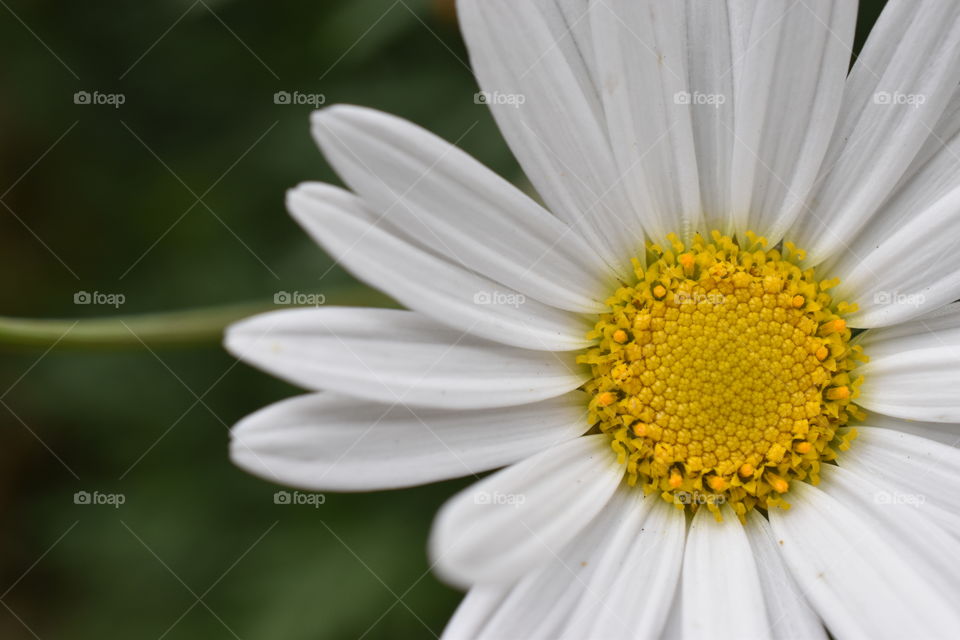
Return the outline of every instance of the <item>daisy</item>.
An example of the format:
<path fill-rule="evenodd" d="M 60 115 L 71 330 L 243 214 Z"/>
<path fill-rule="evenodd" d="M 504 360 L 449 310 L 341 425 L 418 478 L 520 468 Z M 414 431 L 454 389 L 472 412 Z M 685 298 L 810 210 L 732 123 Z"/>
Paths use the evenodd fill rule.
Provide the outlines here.
<path fill-rule="evenodd" d="M 437 517 L 429 547 L 439 576 L 470 591 L 444 633 L 448 638 L 765 638 L 956 637 L 960 618 L 960 405 L 960 288 L 960 2 L 890 0 L 855 64 L 849 68 L 857 5 L 851 0 L 742 1 L 615 0 L 460 0 L 460 20 L 483 94 L 512 150 L 546 205 L 541 206 L 454 146 L 403 120 L 365 108 L 338 106 L 313 114 L 313 133 L 327 158 L 352 191 L 311 182 L 288 194 L 290 212 L 339 263 L 410 310 L 334 308 L 285 311 L 254 317 L 229 328 L 225 344 L 237 357 L 315 393 L 283 401 L 246 418 L 233 430 L 232 457 L 239 466 L 266 478 L 314 490 L 363 491 L 404 487 L 498 469 L 452 499 Z"/>

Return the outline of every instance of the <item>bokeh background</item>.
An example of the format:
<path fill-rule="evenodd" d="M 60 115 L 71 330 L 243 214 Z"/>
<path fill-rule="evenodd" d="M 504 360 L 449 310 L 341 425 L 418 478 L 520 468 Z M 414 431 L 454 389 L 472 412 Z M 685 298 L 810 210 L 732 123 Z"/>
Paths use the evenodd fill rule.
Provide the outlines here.
<path fill-rule="evenodd" d="M 268 309 L 279 291 L 319 293 L 331 304 L 384 304 L 383 298 L 352 279 L 311 243 L 284 212 L 283 191 L 303 180 L 337 181 L 308 136 L 309 104 L 276 104 L 277 91 L 377 107 L 409 118 L 459 145 L 516 183 L 523 179 L 485 107 L 474 102 L 476 88 L 458 30 L 453 0 L 326 0 L 322 2 L 231 0 L 96 1 L 0 0 L 0 315 L 82 319 L 250 302 Z M 256 639 L 434 637 L 461 597 L 430 574 L 424 547 L 433 513 L 465 480 L 403 491 L 356 495 L 327 494 L 321 506 L 274 504 L 275 486 L 242 473 L 227 460 L 228 427 L 249 412 L 297 391 L 232 359 L 214 341 L 179 347 L 149 343 L 98 351 L 70 347 L 0 348 L 0 638 L 233 638 Z M 75 504 L 76 492 L 123 495 L 121 506 Z M 77 292 L 124 296 L 122 306 L 75 304 Z M 862 1 L 857 49 L 883 5 Z M 76 93 L 122 95 L 123 104 L 77 104 Z"/>

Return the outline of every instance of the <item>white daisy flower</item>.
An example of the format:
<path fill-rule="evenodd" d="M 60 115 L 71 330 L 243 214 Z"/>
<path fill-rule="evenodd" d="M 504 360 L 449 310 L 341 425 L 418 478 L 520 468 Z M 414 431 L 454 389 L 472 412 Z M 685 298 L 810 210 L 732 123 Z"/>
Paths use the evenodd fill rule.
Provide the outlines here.
<path fill-rule="evenodd" d="M 441 577 L 470 591 L 445 633 L 448 638 L 819 637 L 856 638 L 955 637 L 960 622 L 960 400 L 960 234 L 960 2 L 891 0 L 848 74 L 857 3 L 852 0 L 460 0 L 460 20 L 484 97 L 546 209 L 452 145 L 402 120 L 365 108 L 338 106 L 313 114 L 313 134 L 350 190 L 305 183 L 288 194 L 289 211 L 340 264 L 411 310 L 327 308 L 267 313 L 232 326 L 225 343 L 236 356 L 315 393 L 278 403 L 245 419 L 235 429 L 231 455 L 238 465 L 263 477 L 314 490 L 362 491 L 403 487 L 498 469 L 446 504 L 435 525 L 429 550 Z"/>

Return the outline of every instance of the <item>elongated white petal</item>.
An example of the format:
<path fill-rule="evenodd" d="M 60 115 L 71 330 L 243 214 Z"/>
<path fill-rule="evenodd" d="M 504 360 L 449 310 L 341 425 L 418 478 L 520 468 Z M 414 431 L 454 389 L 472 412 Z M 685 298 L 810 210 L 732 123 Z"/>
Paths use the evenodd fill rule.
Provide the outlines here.
<path fill-rule="evenodd" d="M 603 435 L 582 437 L 550 449 L 486 478 L 456 496 L 442 508 L 435 523 L 430 545 L 431 555 L 441 576 L 454 583 L 464 585 L 487 582 L 508 582 L 555 556 L 604 506 L 621 480 L 624 470 L 609 447 L 609 439 Z"/>
<path fill-rule="evenodd" d="M 598 312 L 605 308 L 602 301 L 609 289 L 610 270 L 573 231 L 506 181 L 451 144 L 406 121 L 375 110 L 341 105 L 313 113 L 313 133 L 336 171 L 378 215 L 439 254 L 523 294 L 556 307 L 579 312 Z"/>
<path fill-rule="evenodd" d="M 826 633 L 822 623 L 816 613 L 807 602 L 799 587 L 785 566 L 778 550 L 770 524 L 764 517 L 753 511 L 748 514 L 745 528 L 754 556 L 764 600 L 765 609 L 770 626 L 771 637 L 777 640 L 803 640 L 826 639 Z"/>
<path fill-rule="evenodd" d="M 332 307 L 272 312 L 241 321 L 228 329 L 224 346 L 237 357 L 290 382 L 311 390 L 329 390 L 359 398 L 380 402 L 457 409 L 473 409 L 524 404 L 558 396 L 577 388 L 588 376 L 575 364 L 573 355 L 523 350 L 482 340 L 445 327 L 415 313 L 395 310 Z"/>
<path fill-rule="evenodd" d="M 689 105 L 703 215 L 703 230 L 717 229 L 728 234 L 733 232 L 733 218 L 731 204 L 731 169 L 735 136 L 736 81 L 739 67 L 733 61 L 742 60 L 750 30 L 750 14 L 747 7 L 727 0 L 705 3 L 688 0 L 685 5 L 686 17 L 686 63 L 688 82 L 680 100 L 672 98 L 674 103 L 686 101 Z"/>
<path fill-rule="evenodd" d="M 841 466 L 882 485 L 889 493 L 889 502 L 922 503 L 924 514 L 945 529 L 960 537 L 960 450 L 919 436 L 887 429 L 865 429 L 860 429 L 854 446 L 837 460 Z"/>
<path fill-rule="evenodd" d="M 570 640 L 582 638 L 655 638 L 660 636 L 670 612 L 680 575 L 685 537 L 686 520 L 683 513 L 660 499 L 657 495 L 644 496 L 635 490 L 626 487 L 628 505 L 621 505 L 630 515 L 617 530 L 611 533 L 597 557 L 591 557 L 588 563 L 596 565 L 588 581 L 582 598 L 565 625 L 563 638 Z"/>
<path fill-rule="evenodd" d="M 555 38 L 556 46 L 562 48 L 585 93 L 589 95 L 599 95 L 599 77 L 596 68 L 595 49 L 589 11 L 590 0 L 531 0 L 531 4 L 535 4 Z"/>
<path fill-rule="evenodd" d="M 338 262 L 361 280 L 381 290 L 408 307 L 463 331 L 499 342 L 531 349 L 563 351 L 581 348 L 587 343 L 584 336 L 588 327 L 583 318 L 530 299 L 509 288 L 428 252 L 396 234 L 377 225 L 365 205 L 356 196 L 330 185 L 310 183 L 302 185 L 288 194 L 288 207 L 296 219 Z"/>
<path fill-rule="evenodd" d="M 622 486 L 595 519 L 553 559 L 540 569 L 521 580 L 503 601 L 478 637 L 493 640 L 504 638 L 555 639 L 656 637 L 668 614 L 680 571 L 685 523 L 683 514 L 655 497 Z M 658 586 L 644 592 L 642 602 L 637 599 L 637 585 L 641 577 L 645 583 Z"/>
<path fill-rule="evenodd" d="M 659 640 L 684 640 L 683 627 L 683 607 L 682 598 L 680 594 L 680 589 L 678 588 L 675 593 L 673 603 L 665 625 Z"/>
<path fill-rule="evenodd" d="M 897 188 L 898 196 L 900 191 L 913 191 L 918 192 L 925 188 L 929 192 L 928 201 L 932 201 L 957 182 L 955 157 L 960 143 L 960 86 L 958 84 L 945 110 L 921 150 L 914 159 Z"/>
<path fill-rule="evenodd" d="M 907 323 L 887 328 L 867 330 L 859 341 L 871 361 L 858 367 L 856 373 L 865 377 L 858 403 L 869 410 L 908 420 L 960 423 L 960 396 L 957 392 L 957 381 L 960 374 L 960 305 L 954 304 Z"/>
<path fill-rule="evenodd" d="M 687 239 L 701 226 L 701 205 L 690 101 L 682 99 L 689 91 L 686 54 L 686 13 L 684 4 L 677 2 L 664 3 L 653 0 L 602 0 L 591 4 L 591 18 L 602 100 L 614 154 L 632 198 L 641 215 L 644 228 L 653 239 L 662 242 L 672 231 Z"/>
<path fill-rule="evenodd" d="M 960 173 L 957 169 L 960 152 L 960 86 L 958 86 L 945 112 L 931 132 L 927 141 L 892 194 L 861 232 L 851 239 L 846 250 L 840 251 L 824 265 L 825 272 L 847 272 L 856 268 L 856 262 L 870 255 L 871 251 L 899 235 L 902 228 L 960 186 Z M 928 302 L 926 294 L 920 291 L 902 292 L 900 296 L 879 295 L 875 302 L 870 295 L 866 297 L 866 303 L 904 304 L 922 312 L 932 307 L 933 299 Z M 937 271 L 939 266 L 947 267 L 950 261 L 934 254 L 935 261 L 927 260 L 924 267 L 916 268 L 929 254 L 925 247 L 916 252 L 916 260 L 911 260 L 911 267 L 920 272 Z"/>
<path fill-rule="evenodd" d="M 478 473 L 510 464 L 582 434 L 588 427 L 584 394 L 576 390 L 563 396 L 516 407 L 464 411 L 377 404 L 327 392 L 297 397 L 274 404 L 242 420 L 232 431 L 231 457 L 235 463 L 253 473 L 271 480 L 315 490 L 364 491 L 405 487 Z"/>
<path fill-rule="evenodd" d="M 960 396 L 957 392 L 960 369 L 960 346 L 947 343 L 940 345 L 931 344 L 927 347 L 875 358 L 855 370 L 865 378 L 857 402 L 867 409 L 903 419 L 955 423 L 960 422 Z"/>
<path fill-rule="evenodd" d="M 857 340 L 871 359 L 885 357 L 916 349 L 930 348 L 930 346 L 945 345 L 951 346 L 960 345 L 960 303 L 954 303 L 925 314 L 919 319 L 886 327 L 872 329 L 863 333 Z"/>
<path fill-rule="evenodd" d="M 922 575 L 926 581 L 953 601 L 960 600 L 960 574 L 955 570 L 960 564 L 960 542 L 936 524 L 936 517 L 930 518 L 927 512 L 926 495 L 888 491 L 869 474 L 831 465 L 824 465 L 820 488 L 863 520 L 864 525 L 877 532 L 891 545 L 898 548 L 898 553 Z M 915 538 L 920 531 L 923 536 L 923 544 L 903 544 Z"/>
<path fill-rule="evenodd" d="M 494 640 L 509 637 L 550 640 L 571 632 L 571 612 L 579 603 L 593 595 L 594 576 L 604 572 L 605 560 L 615 560 L 618 552 L 623 552 L 631 533 L 638 531 L 636 526 L 646 513 L 646 506 L 636 504 L 637 492 L 621 486 L 594 519 L 554 557 L 519 581 L 494 614 L 479 637 Z M 622 616 L 624 612 L 605 607 L 603 615 Z"/>
<path fill-rule="evenodd" d="M 770 637 L 770 628 L 764 608 L 764 600 L 753 554 L 744 528 L 731 508 L 725 505 L 721 510 L 724 521 L 718 522 L 707 508 L 700 509 L 694 517 L 687 539 L 681 585 L 683 596 L 683 637 L 728 639 L 733 638 L 761 639 Z"/>
<path fill-rule="evenodd" d="M 949 638 L 960 623 L 960 615 L 949 595 L 940 593 L 921 571 L 900 555 L 900 547 L 917 541 L 890 540 L 851 510 L 824 492 L 803 482 L 794 482 L 790 488 L 790 510 L 773 509 L 770 513 L 770 521 L 781 551 L 794 577 L 835 638 L 917 637 Z"/>
<path fill-rule="evenodd" d="M 812 196 L 813 211 L 801 218 L 790 236 L 796 244 L 808 250 L 810 263 L 815 264 L 846 247 L 898 184 L 938 123 L 960 79 L 960 4 L 952 2 L 915 2 L 911 0 L 890 0 L 876 24 L 848 79 L 839 121 L 821 170 L 821 183 Z"/>
<path fill-rule="evenodd" d="M 791 0 L 748 2 L 749 35 L 745 49 L 733 59 L 731 72 L 737 76 L 735 103 L 735 139 L 733 149 L 731 210 L 735 217 L 735 229 L 740 235 L 749 229 L 766 237 L 772 243 L 777 243 L 799 215 L 808 214 L 806 201 L 827 150 L 840 109 L 856 21 L 857 3 L 826 0 L 795 2 Z"/>
<path fill-rule="evenodd" d="M 921 321 L 924 315 L 955 300 L 960 294 L 960 179 L 957 185 L 928 207 L 900 220 L 895 231 L 880 239 L 869 233 L 850 242 L 847 250 L 830 272 L 841 279 L 835 293 L 838 298 L 858 303 L 859 309 L 848 316 L 848 322 L 855 327 L 882 327 L 909 321 Z"/>
<path fill-rule="evenodd" d="M 590 74 L 594 63 L 588 26 L 591 19 L 584 4 L 573 2 L 556 3 L 552 0 L 457 0 L 460 22 L 477 78 L 503 134 L 530 179 L 551 210 L 574 229 L 621 275 L 630 275 L 629 260 L 642 250 L 644 240 L 639 218 L 625 190 L 622 175 L 614 162 L 606 121 L 598 94 L 599 80 Z"/>
<path fill-rule="evenodd" d="M 950 423 L 907 420 L 886 415 L 872 410 L 863 421 L 853 423 L 860 433 L 863 429 L 887 429 L 897 431 L 932 440 L 953 447 L 960 447 L 960 424 Z"/>
<path fill-rule="evenodd" d="M 510 587 L 499 585 L 482 585 L 471 588 L 464 598 L 445 628 L 440 640 L 475 640 L 505 597 L 510 592 Z"/>

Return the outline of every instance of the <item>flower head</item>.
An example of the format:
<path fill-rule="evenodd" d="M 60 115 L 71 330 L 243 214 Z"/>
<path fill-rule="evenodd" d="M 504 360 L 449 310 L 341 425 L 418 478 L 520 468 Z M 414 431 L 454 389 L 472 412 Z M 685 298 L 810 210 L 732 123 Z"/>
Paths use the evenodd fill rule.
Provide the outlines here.
<path fill-rule="evenodd" d="M 339 106 L 315 113 L 312 132 L 351 192 L 328 185 L 302 184 L 287 197 L 291 213 L 340 264 L 411 310 L 324 308 L 266 314 L 231 327 L 226 346 L 240 357 L 315 393 L 284 401 L 247 418 L 234 429 L 232 456 L 238 465 L 270 479 L 314 489 L 355 491 L 402 487 L 505 467 L 456 496 L 440 511 L 429 546 L 439 575 L 471 590 L 445 633 L 453 637 L 826 637 L 950 637 L 960 626 L 960 501 L 960 304 L 960 252 L 955 248 L 960 216 L 960 4 L 891 0 L 848 75 L 857 6 L 845 1 L 684 2 L 661 0 L 460 0 L 460 18 L 484 99 L 546 207 L 541 206 L 456 148 L 407 122 L 372 110 Z"/>

